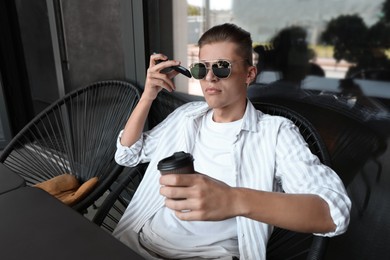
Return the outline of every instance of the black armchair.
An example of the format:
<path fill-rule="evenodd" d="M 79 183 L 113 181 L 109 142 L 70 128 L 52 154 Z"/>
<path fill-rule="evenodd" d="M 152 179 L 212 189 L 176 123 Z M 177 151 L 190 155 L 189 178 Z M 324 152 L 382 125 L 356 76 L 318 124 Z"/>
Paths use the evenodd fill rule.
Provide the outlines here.
<path fill-rule="evenodd" d="M 15 136 L 1 154 L 0 162 L 25 179 L 28 186 L 32 186 L 36 184 L 66 173 L 76 176 L 79 182 L 83 183 L 95 176 L 99 178 L 97 185 L 86 197 L 72 206 L 76 210 L 82 212 L 94 203 L 111 185 L 123 168 L 117 165 L 114 159 L 114 154 L 116 149 L 115 140 L 119 132 L 123 127 L 140 97 L 139 90 L 129 83 L 117 81 L 102 81 L 74 91 L 52 104 L 38 115 Z"/>
<path fill-rule="evenodd" d="M 113 231 L 121 216 L 123 215 L 126 208 L 134 194 L 138 186 L 148 165 L 147 163 L 136 166 L 133 168 L 126 168 L 112 186 L 108 195 L 98 209 L 92 221 L 103 228 L 111 232 Z M 180 106 L 188 102 L 195 100 L 203 100 L 203 97 L 196 97 L 181 93 L 176 92 L 170 93 L 163 90 L 159 94 L 153 103 L 148 118 L 148 128 L 151 129 L 166 118 L 170 113 Z"/>
<path fill-rule="evenodd" d="M 275 227 L 267 246 L 267 259 L 299 259 L 316 260 L 323 259 L 324 257 L 328 241 L 327 237 L 314 236 L 313 234 L 299 233 Z M 330 166 L 331 161 L 325 145 L 321 137 L 315 128 L 307 119 L 291 109 L 279 105 L 257 102 L 253 102 L 255 107 L 265 113 L 273 115 L 283 116 L 291 120 L 299 129 L 301 134 L 307 142 L 312 153 L 316 155 L 323 164 Z"/>
<path fill-rule="evenodd" d="M 306 234 L 294 232 L 278 228 L 275 228 L 268 245 L 267 252 L 268 259 L 323 259 L 325 253 L 327 242 L 327 238 L 314 236 L 311 234 Z M 98 210 L 93 220 L 94 222 L 110 232 L 113 231 L 120 218 L 123 214 L 144 174 L 147 164 L 142 164 L 133 168 L 128 168 L 126 174 L 122 174 L 106 199 Z M 317 155 L 323 163 L 329 165 L 330 163 L 329 155 L 321 138 L 309 121 L 297 113 L 287 108 L 276 105 L 254 102 L 256 108 L 266 113 L 286 117 L 294 122 L 298 127 L 301 133 L 308 144 L 313 154 Z M 156 107 L 160 107 L 161 98 L 163 98 L 164 104 L 171 104 L 168 110 L 172 111 L 184 101 L 173 94 L 163 93 L 164 97 L 160 97 L 155 101 Z M 154 117 L 153 113 L 160 111 L 154 109 L 149 116 Z M 163 117 L 154 122 L 162 121 Z"/>

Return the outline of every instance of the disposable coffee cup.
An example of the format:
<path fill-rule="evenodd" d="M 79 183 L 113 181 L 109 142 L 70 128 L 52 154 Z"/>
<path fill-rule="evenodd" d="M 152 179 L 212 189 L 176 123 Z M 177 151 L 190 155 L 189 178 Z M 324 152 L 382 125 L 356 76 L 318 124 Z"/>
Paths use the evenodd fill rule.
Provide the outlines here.
<path fill-rule="evenodd" d="M 172 156 L 164 158 L 165 159 L 160 160 L 157 166 L 158 169 L 162 175 L 169 174 L 183 174 L 194 173 L 193 158 L 194 157 L 190 154 L 182 151 L 180 152 L 175 152 Z"/>

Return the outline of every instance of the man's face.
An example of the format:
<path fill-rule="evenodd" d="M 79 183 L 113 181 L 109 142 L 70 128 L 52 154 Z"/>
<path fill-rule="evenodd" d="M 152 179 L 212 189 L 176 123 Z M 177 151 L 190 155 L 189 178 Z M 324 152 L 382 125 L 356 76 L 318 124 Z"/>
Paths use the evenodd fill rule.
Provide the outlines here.
<path fill-rule="evenodd" d="M 219 60 L 225 60 L 231 62 L 231 70 L 230 75 L 226 78 L 219 78 L 215 76 L 211 69 L 208 70 L 206 75 L 200 82 L 205 99 L 210 107 L 216 110 L 222 110 L 227 113 L 236 113 L 239 111 L 244 111 L 246 106 L 247 86 L 253 80 L 256 75 L 256 69 L 252 66 L 248 66 L 248 63 L 236 53 L 237 44 L 229 42 L 216 42 L 218 43 L 206 44 L 200 50 L 199 57 L 200 61 L 206 63 L 207 68 L 211 68 L 212 64 Z"/>

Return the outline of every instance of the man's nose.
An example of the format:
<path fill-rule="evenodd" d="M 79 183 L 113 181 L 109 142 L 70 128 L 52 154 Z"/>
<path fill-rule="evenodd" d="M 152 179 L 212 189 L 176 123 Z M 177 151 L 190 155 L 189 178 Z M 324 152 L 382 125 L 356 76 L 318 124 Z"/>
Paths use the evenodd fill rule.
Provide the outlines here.
<path fill-rule="evenodd" d="M 214 81 L 218 79 L 214 74 L 211 68 L 207 70 L 207 73 L 205 79 L 208 81 Z"/>

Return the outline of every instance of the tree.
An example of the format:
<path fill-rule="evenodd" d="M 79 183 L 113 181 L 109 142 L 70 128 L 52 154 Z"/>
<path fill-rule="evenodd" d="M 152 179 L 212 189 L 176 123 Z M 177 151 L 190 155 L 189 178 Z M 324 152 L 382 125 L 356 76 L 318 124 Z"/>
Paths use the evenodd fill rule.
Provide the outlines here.
<path fill-rule="evenodd" d="M 342 15 L 329 21 L 325 30 L 321 36 L 321 41 L 326 44 L 333 45 L 334 49 L 334 58 L 339 61 L 343 59 L 349 62 L 356 64 L 347 72 L 347 76 L 353 75 L 358 71 L 370 69 L 371 70 L 390 70 L 390 62 L 386 54 L 386 49 L 390 47 L 390 0 L 386 0 L 382 6 L 382 14 L 377 23 L 370 27 L 367 27 L 362 18 L 358 14 L 350 15 Z"/>
<path fill-rule="evenodd" d="M 201 13 L 200 7 L 199 7 L 192 5 L 188 5 L 188 11 L 187 9 L 188 15 L 189 16 L 199 16 Z"/>
<path fill-rule="evenodd" d="M 390 23 L 390 0 L 386 0 L 383 5 L 382 8 L 383 17 L 380 19 L 384 22 Z"/>
<path fill-rule="evenodd" d="M 336 18 L 331 20 L 328 24 L 326 29 L 321 36 L 321 39 L 324 43 L 329 44 L 334 46 L 334 58 L 338 61 L 344 59 L 348 61 L 353 63 L 357 63 L 361 59 L 364 52 L 368 30 L 363 20 L 359 15 L 355 14 L 356 15 L 342 15 Z"/>

